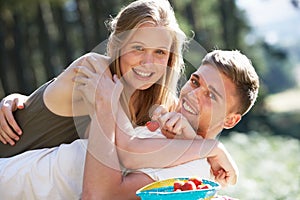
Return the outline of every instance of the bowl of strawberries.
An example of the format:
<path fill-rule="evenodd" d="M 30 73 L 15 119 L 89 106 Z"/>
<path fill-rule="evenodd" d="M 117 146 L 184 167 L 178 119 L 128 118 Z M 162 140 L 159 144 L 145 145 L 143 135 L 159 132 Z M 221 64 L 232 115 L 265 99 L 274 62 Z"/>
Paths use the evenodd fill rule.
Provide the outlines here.
<path fill-rule="evenodd" d="M 200 200 L 208 200 L 214 197 L 217 192 L 221 187 L 218 183 L 211 180 L 194 177 L 190 177 L 188 178 L 173 178 L 155 182 L 145 186 L 138 190 L 136 193 L 142 200 L 169 200 L 179 199 Z"/>

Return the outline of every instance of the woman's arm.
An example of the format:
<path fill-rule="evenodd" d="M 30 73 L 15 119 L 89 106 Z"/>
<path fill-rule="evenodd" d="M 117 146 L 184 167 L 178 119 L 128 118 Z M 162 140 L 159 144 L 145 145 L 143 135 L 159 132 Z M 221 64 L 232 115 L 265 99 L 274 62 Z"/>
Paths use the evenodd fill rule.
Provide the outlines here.
<path fill-rule="evenodd" d="M 65 71 L 58 76 L 46 89 L 44 95 L 44 100 L 47 108 L 53 112 L 58 115 L 67 116 L 79 116 L 88 114 L 86 106 L 82 98 L 83 98 L 82 94 L 76 90 L 76 84 L 74 84 L 74 77 L 80 77 L 82 66 L 87 69 L 94 73 L 97 71 L 99 77 L 105 75 L 111 78 L 111 74 L 108 67 L 109 62 L 109 58 L 105 56 L 99 54 L 93 53 L 88 53 L 75 60 L 72 64 L 67 67 Z"/>
<path fill-rule="evenodd" d="M 122 171 L 119 162 L 117 151 L 115 147 L 115 139 L 116 113 L 118 109 L 117 101 L 112 100 L 112 95 L 109 95 L 113 89 L 115 92 L 115 99 L 118 100 L 118 96 L 122 88 L 120 84 L 113 87 L 112 80 L 104 76 L 103 79 L 99 80 L 98 86 L 102 88 L 101 93 L 107 95 L 100 96 L 96 93 L 95 97 L 87 88 L 81 87 L 77 87 L 85 96 L 84 98 L 88 105 L 91 118 L 91 122 L 89 132 L 89 140 L 84 172 L 83 187 L 83 192 L 82 199 L 86 199 L 90 200 L 95 199 L 118 199 L 122 200 L 131 199 L 139 199 L 135 194 L 136 190 L 149 183 L 154 182 L 146 175 L 141 173 L 137 174 L 130 174 L 127 176 L 122 176 Z M 106 84 L 108 81 L 108 85 L 101 85 L 105 79 Z M 96 104 L 91 103 L 96 97 Z M 95 112 L 95 110 L 101 110 L 101 112 Z"/>
<path fill-rule="evenodd" d="M 83 188 L 83 193 L 82 200 L 105 199 L 125 200 L 128 199 L 140 199 L 135 194 L 136 190 L 145 185 L 154 181 L 146 175 L 141 173 L 135 174 L 130 174 L 127 176 L 122 176 L 122 172 L 119 163 L 118 155 L 113 142 L 114 138 L 114 134 L 112 130 L 114 127 L 113 118 L 111 114 L 106 116 L 106 120 L 100 120 L 104 123 L 99 124 L 96 117 L 92 117 L 91 127 L 89 133 L 89 142 L 84 171 Z"/>
<path fill-rule="evenodd" d="M 108 67 L 109 62 L 110 58 L 96 53 L 89 53 L 84 55 L 77 59 L 66 68 L 66 70 L 59 75 L 56 80 L 51 83 L 47 88 L 44 95 L 44 100 L 48 109 L 50 109 L 53 113 L 64 116 L 71 116 L 84 115 L 88 114 L 84 103 L 81 95 L 74 89 L 74 85 L 72 80 L 77 72 L 80 71 L 80 66 L 84 66 L 94 72 L 96 71 L 100 71 L 103 73 L 98 75 L 106 74 L 108 77 L 112 77 Z M 22 132 L 21 128 L 18 125 L 14 118 L 13 113 L 16 109 L 24 109 L 24 104 L 28 97 L 20 94 L 11 94 L 1 100 L 0 106 L 0 141 L 5 144 L 8 143 L 13 146 L 17 140 L 18 141 Z"/>

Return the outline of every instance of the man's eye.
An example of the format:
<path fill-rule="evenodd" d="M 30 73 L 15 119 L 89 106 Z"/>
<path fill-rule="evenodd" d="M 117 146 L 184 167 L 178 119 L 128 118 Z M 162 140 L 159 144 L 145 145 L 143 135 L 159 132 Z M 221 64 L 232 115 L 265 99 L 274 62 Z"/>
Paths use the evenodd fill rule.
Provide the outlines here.
<path fill-rule="evenodd" d="M 216 95 L 214 93 L 210 92 L 208 94 L 209 98 L 213 99 L 211 100 L 216 100 Z"/>
<path fill-rule="evenodd" d="M 191 79 L 192 86 L 193 85 L 197 87 L 201 86 L 200 85 L 198 81 L 194 79 Z"/>

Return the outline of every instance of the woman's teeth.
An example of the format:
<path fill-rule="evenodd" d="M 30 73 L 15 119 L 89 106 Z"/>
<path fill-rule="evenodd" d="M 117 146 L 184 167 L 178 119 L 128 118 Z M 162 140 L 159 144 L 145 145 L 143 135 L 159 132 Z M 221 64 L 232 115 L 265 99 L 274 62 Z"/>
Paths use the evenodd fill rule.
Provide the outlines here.
<path fill-rule="evenodd" d="M 137 74 L 143 77 L 148 77 L 153 73 L 150 72 L 148 73 L 135 70 L 134 70 L 136 74 Z"/>
<path fill-rule="evenodd" d="M 185 102 L 183 102 L 183 107 L 184 109 L 192 114 L 196 115 L 197 113 Z"/>

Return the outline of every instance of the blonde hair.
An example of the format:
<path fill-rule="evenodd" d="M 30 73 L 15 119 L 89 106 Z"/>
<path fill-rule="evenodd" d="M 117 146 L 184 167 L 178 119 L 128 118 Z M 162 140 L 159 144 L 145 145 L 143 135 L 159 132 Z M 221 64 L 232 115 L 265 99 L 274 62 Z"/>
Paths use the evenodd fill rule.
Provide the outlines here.
<path fill-rule="evenodd" d="M 148 113 L 150 108 L 155 104 L 163 104 L 169 109 L 174 106 L 177 86 L 177 82 L 184 68 L 184 64 L 182 54 L 183 47 L 187 41 L 184 32 L 179 27 L 173 10 L 170 4 L 167 0 L 137 0 L 122 9 L 115 18 L 111 19 L 107 24 L 111 32 L 107 46 L 107 55 L 112 58 L 112 61 L 110 67 L 112 74 L 116 74 L 120 77 L 122 76 L 120 68 L 119 57 L 120 59 L 120 47 L 121 49 L 129 38 L 128 31 L 137 28 L 142 24 L 146 22 L 151 22 L 158 26 L 166 27 L 170 31 L 172 39 L 172 44 L 170 52 L 170 56 L 168 62 L 168 68 L 170 68 L 167 72 L 159 81 L 160 84 L 155 84 L 145 90 L 138 90 L 134 92 L 133 96 L 135 96 L 138 102 L 129 101 L 129 110 L 133 124 L 143 125 L 150 119 Z"/>
<path fill-rule="evenodd" d="M 252 107 L 257 99 L 259 87 L 259 78 L 250 60 L 243 54 L 236 50 L 230 51 L 214 50 L 206 55 L 202 61 L 202 65 L 209 64 L 214 66 L 234 83 L 236 87 L 239 99 L 239 106 L 236 107 L 237 112 L 242 115 L 245 115 Z"/>

